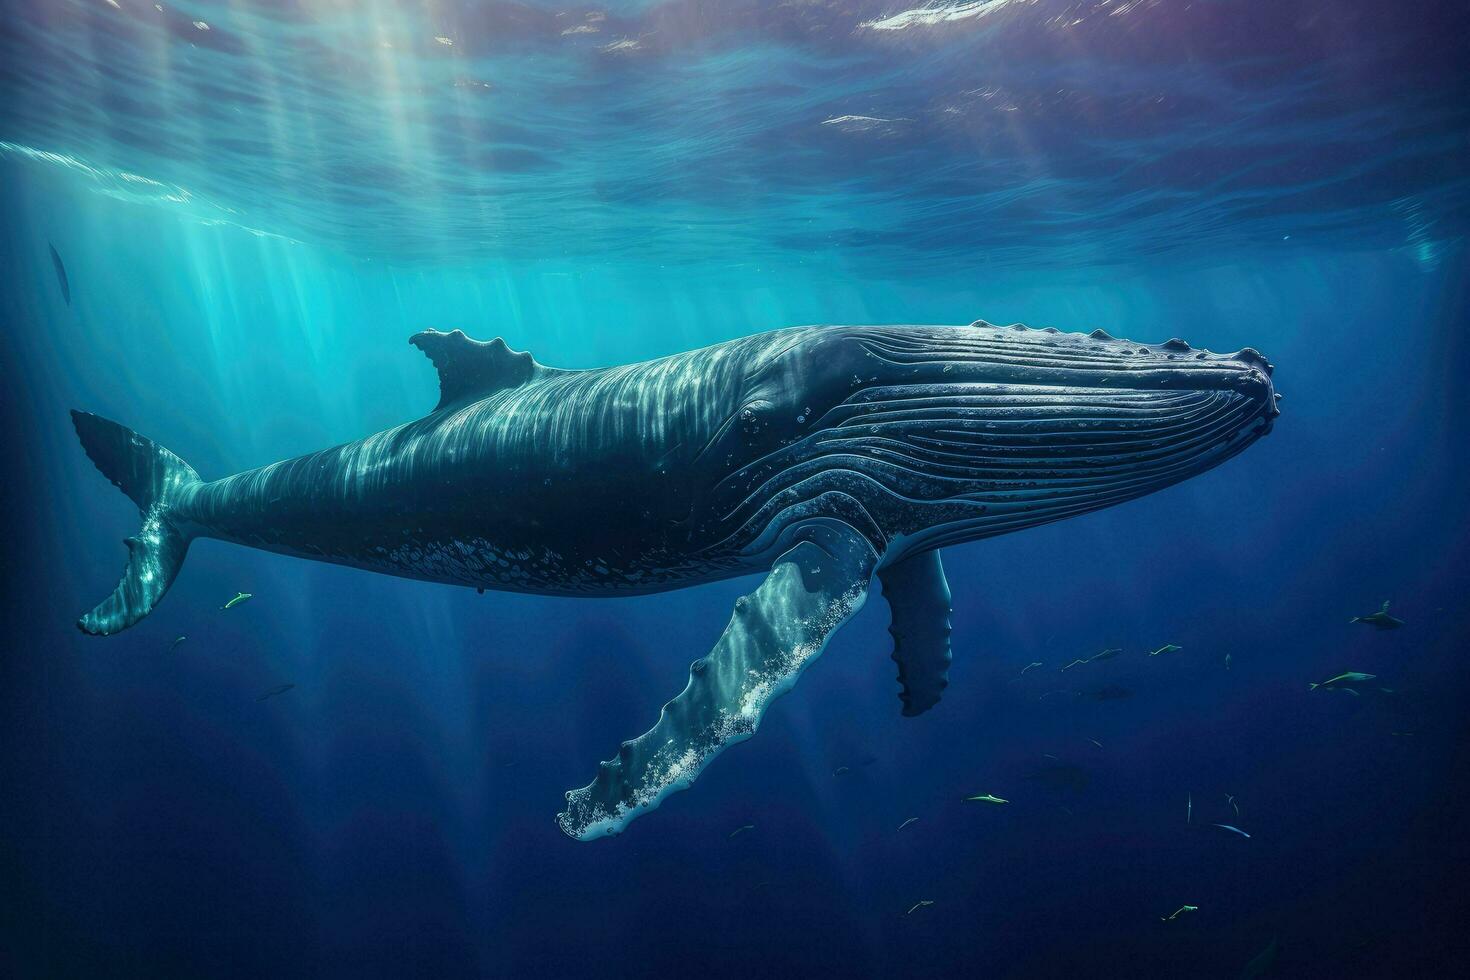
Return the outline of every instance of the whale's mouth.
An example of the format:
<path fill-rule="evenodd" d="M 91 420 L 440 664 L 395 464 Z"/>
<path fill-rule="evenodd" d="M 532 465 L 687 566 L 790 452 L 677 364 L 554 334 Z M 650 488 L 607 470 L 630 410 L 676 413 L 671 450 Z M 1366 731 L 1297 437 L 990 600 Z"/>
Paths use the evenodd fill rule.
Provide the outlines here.
<path fill-rule="evenodd" d="M 889 509 L 889 520 L 908 503 L 913 515 L 897 529 L 928 547 L 1002 533 L 1109 506 L 1174 484 L 1226 461 L 1269 430 L 1273 417 L 1264 396 L 1222 389 L 1146 390 L 979 384 L 868 389 L 859 400 L 834 409 L 827 428 L 813 438 L 812 455 L 801 467 L 846 468 L 880 484 L 897 506 Z M 936 506 L 949 512 L 938 520 Z"/>

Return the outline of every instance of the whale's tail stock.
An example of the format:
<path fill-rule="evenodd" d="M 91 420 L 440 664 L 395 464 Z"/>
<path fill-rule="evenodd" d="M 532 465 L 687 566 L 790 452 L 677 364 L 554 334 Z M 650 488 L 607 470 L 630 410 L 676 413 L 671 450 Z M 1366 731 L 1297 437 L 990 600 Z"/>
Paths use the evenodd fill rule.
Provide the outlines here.
<path fill-rule="evenodd" d="M 201 482 L 197 472 L 175 454 L 119 424 L 93 414 L 72 411 L 72 419 L 85 452 L 100 471 L 138 506 L 144 520 L 135 536 L 124 539 L 130 555 L 122 578 L 110 596 L 78 620 L 78 628 L 91 635 L 110 635 L 131 626 L 148 614 L 167 591 L 183 562 L 191 536 L 177 523 L 175 510 L 180 500 Z"/>

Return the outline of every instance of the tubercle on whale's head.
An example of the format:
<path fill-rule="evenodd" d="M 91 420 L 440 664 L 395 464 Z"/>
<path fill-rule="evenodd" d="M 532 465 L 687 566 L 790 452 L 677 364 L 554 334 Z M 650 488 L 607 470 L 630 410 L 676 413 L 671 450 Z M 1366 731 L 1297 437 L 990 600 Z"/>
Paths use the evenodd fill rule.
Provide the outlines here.
<path fill-rule="evenodd" d="M 1101 330 L 1086 334 L 976 322 L 966 326 L 833 327 L 813 330 L 770 355 L 747 378 L 740 407 L 730 425 L 719 497 L 728 520 L 745 519 L 758 526 L 770 514 L 797 513 L 814 494 L 835 494 L 851 501 L 861 521 L 871 521 L 881 539 L 904 539 L 913 550 L 1020 529 L 1131 499 L 1191 477 L 1232 457 L 1269 431 L 1279 413 L 1270 362 L 1254 348 L 1219 355 L 1174 338 L 1154 345 L 1113 338 Z"/>

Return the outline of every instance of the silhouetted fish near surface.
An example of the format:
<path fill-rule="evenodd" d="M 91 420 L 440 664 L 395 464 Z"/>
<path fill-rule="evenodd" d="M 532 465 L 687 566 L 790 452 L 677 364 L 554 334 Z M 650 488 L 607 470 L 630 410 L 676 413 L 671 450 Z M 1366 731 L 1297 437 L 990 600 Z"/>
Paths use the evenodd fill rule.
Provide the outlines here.
<path fill-rule="evenodd" d="M 172 641 L 167 651 L 171 653 L 188 638 L 184 635 L 180 635 Z"/>
<path fill-rule="evenodd" d="M 63 261 L 54 246 L 48 242 L 48 246 L 61 293 L 67 306 L 70 306 L 71 294 L 68 276 Z"/>
<path fill-rule="evenodd" d="M 257 697 L 257 702 L 264 701 L 282 694 L 294 688 L 294 684 L 287 683 L 275 686 L 267 690 Z"/>

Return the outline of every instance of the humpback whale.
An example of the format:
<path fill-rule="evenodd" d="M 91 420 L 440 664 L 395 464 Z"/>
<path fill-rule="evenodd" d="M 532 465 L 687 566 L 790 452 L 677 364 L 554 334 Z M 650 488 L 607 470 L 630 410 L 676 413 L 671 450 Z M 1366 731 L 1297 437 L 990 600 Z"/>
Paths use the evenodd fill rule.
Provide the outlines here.
<path fill-rule="evenodd" d="M 589 597 L 652 593 L 760 572 L 764 580 L 740 599 L 713 649 L 692 662 L 687 683 L 646 733 L 623 743 L 586 786 L 570 791 L 556 821 L 568 835 L 585 840 L 616 833 L 694 779 L 723 748 L 753 735 L 769 703 L 792 686 L 833 635 L 863 604 L 876 577 L 889 604 L 903 713 L 916 716 L 937 704 L 948 681 L 951 600 L 940 549 L 1079 515 L 1151 493 L 1223 463 L 1269 431 L 1278 412 L 1268 361 L 1254 349 L 1216 355 L 1175 339 L 1156 344 L 978 321 L 966 326 L 832 326 L 787 328 L 636 364 L 590 370 L 556 370 L 494 341 L 429 330 L 410 338 L 439 371 L 440 402 L 427 416 L 350 443 L 209 482 L 164 447 L 98 415 L 72 412 L 81 444 L 98 469 L 135 502 L 143 516 L 120 583 L 77 624 L 89 634 L 111 635 L 141 620 L 167 592 L 194 538 L 212 537 L 260 549 L 406 577 L 484 589 Z"/>

